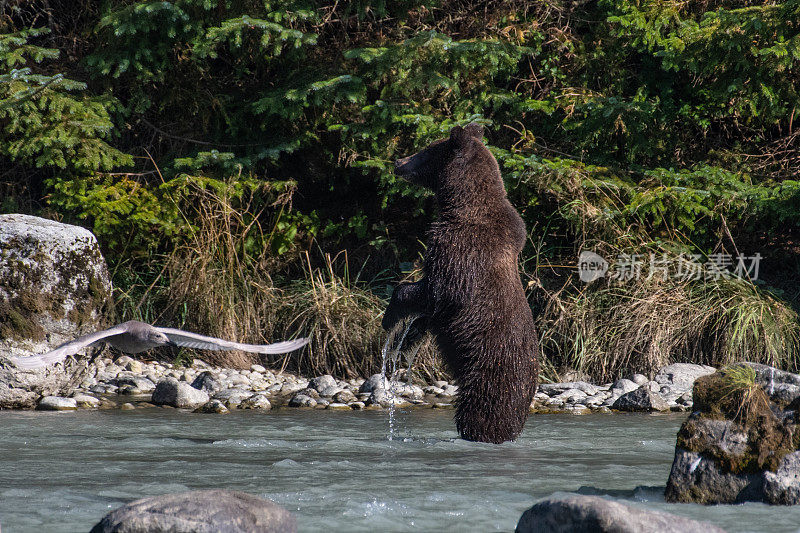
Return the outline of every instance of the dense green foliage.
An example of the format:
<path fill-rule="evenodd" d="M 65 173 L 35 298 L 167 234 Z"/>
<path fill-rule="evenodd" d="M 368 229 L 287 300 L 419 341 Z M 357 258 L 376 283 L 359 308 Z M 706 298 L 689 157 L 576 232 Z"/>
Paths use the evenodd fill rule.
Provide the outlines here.
<path fill-rule="evenodd" d="M 571 264 L 584 246 L 614 253 L 636 249 L 696 254 L 762 252 L 762 278 L 792 303 L 796 297 L 797 253 L 794 243 L 800 221 L 800 143 L 795 122 L 800 94 L 800 2 L 713 1 L 700 3 L 651 1 L 547 2 L 443 0 L 436 2 L 402 1 L 314 2 L 303 0 L 78 0 L 17 0 L 4 4 L 0 32 L 0 209 L 55 212 L 94 228 L 114 264 L 157 272 L 159 255 L 192 241 L 201 223 L 198 200 L 208 189 L 245 213 L 241 223 L 264 228 L 260 236 L 241 241 L 245 257 L 271 258 L 275 275 L 298 271 L 293 261 L 303 249 L 350 250 L 351 262 L 367 262 L 367 272 L 396 271 L 418 258 L 423 230 L 435 214 L 429 195 L 392 176 L 393 161 L 446 134 L 453 125 L 476 121 L 487 125 L 487 141 L 500 162 L 511 200 L 522 213 L 531 235 L 524 266 L 544 291 L 563 286 L 571 272 L 555 265 Z"/>

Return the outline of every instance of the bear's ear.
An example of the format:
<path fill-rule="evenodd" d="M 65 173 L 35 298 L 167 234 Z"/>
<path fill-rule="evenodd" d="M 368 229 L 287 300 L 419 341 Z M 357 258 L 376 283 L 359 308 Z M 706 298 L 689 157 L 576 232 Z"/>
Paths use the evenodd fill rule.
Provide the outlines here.
<path fill-rule="evenodd" d="M 471 123 L 465 127 L 464 130 L 467 134 L 479 140 L 483 138 L 484 133 L 484 129 L 482 125 L 475 123 Z"/>
<path fill-rule="evenodd" d="M 450 134 L 450 140 L 460 141 L 464 140 L 467 136 L 465 129 L 457 125 L 452 128 Z"/>

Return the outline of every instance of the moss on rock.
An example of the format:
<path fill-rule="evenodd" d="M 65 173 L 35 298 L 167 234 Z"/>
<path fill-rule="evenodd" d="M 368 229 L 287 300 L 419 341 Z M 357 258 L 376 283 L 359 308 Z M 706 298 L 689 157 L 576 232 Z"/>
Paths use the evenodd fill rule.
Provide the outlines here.
<path fill-rule="evenodd" d="M 23 215 L 5 215 L 9 228 L 16 225 L 18 233 L 13 230 L 5 232 L 0 240 L 0 332 L 4 341 L 31 340 L 35 342 L 44 340 L 46 332 L 54 323 L 66 319 L 78 328 L 88 325 L 94 328 L 110 304 L 110 286 L 104 260 L 92 235 L 85 230 Z"/>
<path fill-rule="evenodd" d="M 29 314 L 24 314 L 18 309 L 13 306 L 11 301 L 0 302 L 0 337 L 7 339 L 31 339 L 37 341 L 45 339 L 45 332 L 41 325 Z"/>
<path fill-rule="evenodd" d="M 747 366 L 736 366 L 699 378 L 695 383 L 693 393 L 695 412 L 682 426 L 678 433 L 677 446 L 712 458 L 724 471 L 737 474 L 760 472 L 766 470 L 775 472 L 786 455 L 800 449 L 800 436 L 796 422 L 796 412 L 791 416 L 778 415 L 773 410 L 768 393 L 755 381 L 755 373 Z M 723 421 L 721 426 L 710 421 Z M 714 430 L 718 427 L 725 427 L 722 431 Z"/>

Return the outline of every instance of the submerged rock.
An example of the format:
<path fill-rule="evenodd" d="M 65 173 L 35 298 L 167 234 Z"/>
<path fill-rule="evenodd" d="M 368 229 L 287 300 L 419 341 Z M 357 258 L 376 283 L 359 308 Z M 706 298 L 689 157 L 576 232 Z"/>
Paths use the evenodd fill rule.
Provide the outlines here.
<path fill-rule="evenodd" d="M 87 333 L 104 328 L 102 309 L 110 301 L 111 287 L 108 270 L 94 235 L 86 229 L 27 215 L 0 215 L 0 408 L 20 408 L 33 407 L 41 396 L 69 394 L 85 377 L 87 368 L 86 359 L 80 356 L 67 358 L 63 363 L 35 370 L 20 370 L 8 360 L 9 356 L 22 357 L 45 353 L 58 345 Z M 87 354 L 96 354 L 102 348 L 89 348 Z"/>
<path fill-rule="evenodd" d="M 742 363 L 700 378 L 695 382 L 693 396 L 695 410 L 683 424 L 678 434 L 675 455 L 665 494 L 667 501 L 706 503 L 737 503 L 747 501 L 761 501 L 774 504 L 800 504 L 800 431 L 797 408 L 800 403 L 800 387 L 792 398 L 792 390 L 800 381 L 800 376 L 761 365 Z"/>
<path fill-rule="evenodd" d="M 725 533 L 723 530 L 707 522 L 701 522 L 664 512 L 644 510 L 636 507 L 594 496 L 572 494 L 546 498 L 527 510 L 520 519 L 516 528 L 516 533 L 554 533 L 558 532 L 625 533 Z"/>
<path fill-rule="evenodd" d="M 218 490 L 207 490 L 157 496 L 138 500 L 123 506 L 108 514 L 92 529 L 90 533 L 210 533 L 214 532 L 237 533 L 293 533 L 297 531 L 296 520 L 291 513 L 271 501 L 241 492 Z"/>

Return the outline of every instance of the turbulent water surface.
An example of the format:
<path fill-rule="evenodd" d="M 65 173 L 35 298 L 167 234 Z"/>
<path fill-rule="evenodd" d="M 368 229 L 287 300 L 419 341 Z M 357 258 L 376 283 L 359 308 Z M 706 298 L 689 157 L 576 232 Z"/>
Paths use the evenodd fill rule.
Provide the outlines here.
<path fill-rule="evenodd" d="M 418 409 L 396 415 L 394 440 L 388 440 L 387 412 L 348 412 L 282 409 L 264 413 L 240 411 L 225 415 L 204 415 L 164 409 L 146 409 L 134 411 L 86 411 L 63 413 L 0 411 L 0 522 L 4 533 L 55 531 L 87 531 L 108 511 L 137 498 L 194 489 L 222 488 L 249 492 L 276 501 L 296 514 L 301 531 L 512 531 L 522 512 L 537 499 L 559 491 L 598 494 L 639 505 L 712 521 L 731 531 L 796 531 L 800 520 L 800 509 L 753 504 L 709 507 L 665 504 L 662 495 L 672 460 L 676 432 L 685 415 L 532 415 L 519 442 L 499 446 L 465 442 L 456 438 L 451 411 Z"/>

